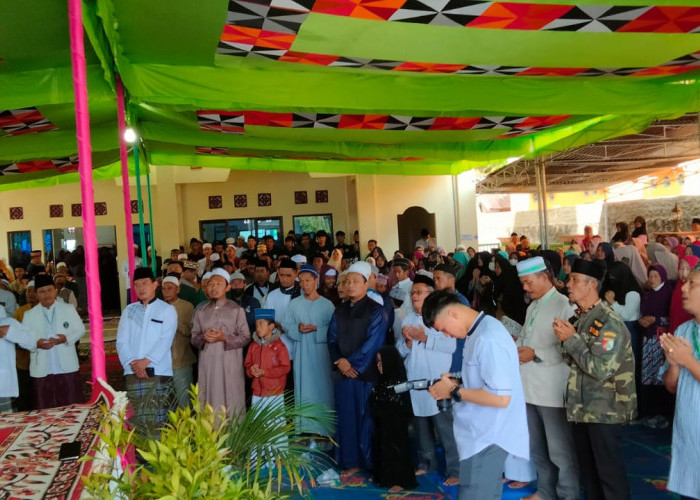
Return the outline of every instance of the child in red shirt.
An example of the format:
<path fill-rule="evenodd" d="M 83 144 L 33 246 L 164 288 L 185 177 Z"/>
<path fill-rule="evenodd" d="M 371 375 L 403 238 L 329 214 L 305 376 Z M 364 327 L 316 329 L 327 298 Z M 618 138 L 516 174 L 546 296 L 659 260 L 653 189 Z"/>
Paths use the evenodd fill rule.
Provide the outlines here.
<path fill-rule="evenodd" d="M 285 345 L 280 339 L 280 332 L 276 329 L 275 320 L 275 311 L 271 309 L 255 309 L 256 331 L 252 336 L 253 340 L 249 347 L 244 364 L 246 373 L 252 380 L 252 406 L 251 411 L 256 410 L 263 411 L 266 407 L 283 408 L 286 378 L 291 366 L 289 354 Z M 281 438 L 265 444 L 253 453 L 253 463 L 258 464 L 257 456 L 261 457 L 261 467 L 274 467 L 274 453 L 270 450 L 274 448 L 287 447 L 286 439 Z M 285 419 L 282 415 L 269 423 L 281 427 L 285 426 Z"/>
<path fill-rule="evenodd" d="M 252 389 L 253 393 L 252 404 L 266 406 L 272 404 L 282 404 L 287 374 L 290 370 L 291 365 L 288 350 L 280 338 L 280 333 L 275 326 L 273 309 L 255 309 L 256 331 L 253 335 L 253 341 L 250 345 L 244 363 L 246 373 L 252 380 Z"/>

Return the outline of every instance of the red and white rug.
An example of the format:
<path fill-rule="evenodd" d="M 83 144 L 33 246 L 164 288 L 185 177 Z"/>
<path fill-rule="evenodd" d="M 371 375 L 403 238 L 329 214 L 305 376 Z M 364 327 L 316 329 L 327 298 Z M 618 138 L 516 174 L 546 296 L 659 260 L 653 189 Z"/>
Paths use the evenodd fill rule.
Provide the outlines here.
<path fill-rule="evenodd" d="M 81 455 L 92 454 L 91 450 L 97 441 L 94 431 L 98 430 L 103 415 L 100 405 L 108 403 L 104 397 L 99 397 L 95 402 L 84 405 L 75 405 L 45 410 L 11 414 L 1 414 L 0 419 L 0 500 L 30 499 L 71 500 L 79 498 L 82 490 L 81 476 L 89 473 L 92 461 L 80 462 L 73 460 L 61 462 L 58 458 L 60 448 L 62 443 L 77 441 L 81 442 Z"/>

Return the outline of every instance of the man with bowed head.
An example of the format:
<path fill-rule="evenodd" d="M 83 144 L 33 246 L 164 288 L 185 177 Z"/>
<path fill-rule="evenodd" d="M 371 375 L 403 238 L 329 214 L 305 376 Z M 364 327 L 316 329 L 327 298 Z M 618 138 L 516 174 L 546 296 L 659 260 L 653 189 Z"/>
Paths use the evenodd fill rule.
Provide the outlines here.
<path fill-rule="evenodd" d="M 580 471 L 580 480 L 588 498 L 611 500 L 620 500 L 630 498 L 630 492 L 620 447 L 620 429 L 622 425 L 634 419 L 636 415 L 636 395 L 634 375 L 634 360 L 629 333 L 622 320 L 599 296 L 601 286 L 606 274 L 605 264 L 601 260 L 587 261 L 580 259 L 574 262 L 568 285 L 569 299 L 578 306 L 572 325 L 567 319 L 555 318 L 553 324 L 554 332 L 571 362 L 571 368 L 565 402 L 568 420 L 573 423 L 573 433 Z"/>
<path fill-rule="evenodd" d="M 356 262 L 349 267 L 345 281 L 345 295 L 347 300 L 337 307 L 331 319 L 328 336 L 330 357 L 334 367 L 333 376 L 337 417 L 337 448 L 336 459 L 346 475 L 350 475 L 362 469 L 372 470 L 372 444 L 374 427 L 368 402 L 371 391 L 379 375 L 375 361 L 377 353 L 383 343 L 388 325 L 388 319 L 382 306 L 367 296 L 368 282 L 371 271 L 370 265 L 366 262 Z"/>
<path fill-rule="evenodd" d="M 680 325 L 674 334 L 662 334 L 660 339 L 667 361 L 662 370 L 664 384 L 669 391 L 676 394 L 676 407 L 673 426 L 672 455 L 668 484 L 667 488 L 672 492 L 680 494 L 682 499 L 700 498 L 700 473 L 697 468 L 700 461 L 700 420 L 698 413 L 700 402 L 700 264 L 696 264 L 691 271 L 687 280 L 682 286 L 683 306 L 686 311 L 693 315 L 692 319 Z"/>
<path fill-rule="evenodd" d="M 500 499 L 502 494 L 502 475 L 507 454 L 524 459 L 529 459 L 529 440 L 525 405 L 516 347 L 510 335 L 497 319 L 462 304 L 456 295 L 448 291 L 436 291 L 426 298 L 422 309 L 423 321 L 426 327 L 441 331 L 444 335 L 456 338 L 466 338 L 461 375 L 463 381 L 461 385 L 446 374 L 428 390 L 436 400 L 453 399 L 453 428 L 460 459 L 459 487 L 459 500 L 478 500 Z"/>
<path fill-rule="evenodd" d="M 82 384 L 79 372 L 79 363 L 75 344 L 85 333 L 85 327 L 74 307 L 57 299 L 57 290 L 50 275 L 39 274 L 34 279 L 39 304 L 25 313 L 23 319 L 23 326 L 33 333 L 37 349 L 30 355 L 30 374 L 34 383 L 35 409 L 43 409 L 83 402 Z"/>
<path fill-rule="evenodd" d="M 198 379 L 199 385 L 199 399 L 202 404 L 210 404 L 217 412 L 224 409 L 229 417 L 242 416 L 245 410 L 245 386 L 243 348 L 250 342 L 251 337 L 244 309 L 226 297 L 226 293 L 230 288 L 230 275 L 222 268 L 214 268 L 208 286 L 209 301 L 195 311 L 192 326 L 192 344 L 200 350 Z"/>

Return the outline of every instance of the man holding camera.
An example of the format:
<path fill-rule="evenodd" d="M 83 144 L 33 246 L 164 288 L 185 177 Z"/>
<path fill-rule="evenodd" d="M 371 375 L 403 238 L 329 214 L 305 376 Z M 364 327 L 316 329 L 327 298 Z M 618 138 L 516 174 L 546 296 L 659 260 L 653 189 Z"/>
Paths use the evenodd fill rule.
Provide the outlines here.
<path fill-rule="evenodd" d="M 527 424 L 525 402 L 520 375 L 517 349 L 511 337 L 499 321 L 462 304 L 454 294 L 446 291 L 437 291 L 428 296 L 423 305 L 422 313 L 425 326 L 441 331 L 447 336 L 466 339 L 462 367 L 462 387 L 446 374 L 428 390 L 436 400 L 451 398 L 456 403 L 453 408 L 454 424 L 454 433 L 460 457 L 460 480 L 459 499 L 500 499 L 502 494 L 502 473 L 508 453 L 529 460 L 529 438 Z"/>

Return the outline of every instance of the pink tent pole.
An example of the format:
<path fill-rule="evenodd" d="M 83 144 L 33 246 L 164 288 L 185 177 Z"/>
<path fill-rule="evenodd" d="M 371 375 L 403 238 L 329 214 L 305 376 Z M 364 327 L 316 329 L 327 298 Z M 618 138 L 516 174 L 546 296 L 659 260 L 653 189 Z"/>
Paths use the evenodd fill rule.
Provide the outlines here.
<path fill-rule="evenodd" d="M 81 0 L 68 0 L 68 7 L 72 65 L 76 114 L 76 132 L 78 147 L 80 183 L 81 188 L 83 228 L 88 299 L 88 309 L 90 329 L 93 393 L 93 397 L 98 390 L 97 378 L 106 379 L 105 357 L 103 339 L 103 325 L 100 282 L 99 278 L 93 185 L 87 85 L 86 65 L 83 32 Z"/>
<path fill-rule="evenodd" d="M 119 137 L 120 155 L 122 170 L 123 198 L 126 229 L 126 233 L 128 260 L 129 280 L 133 276 L 135 268 L 134 244 L 130 193 L 128 163 L 128 155 L 126 142 L 124 138 L 124 133 L 126 129 L 124 94 L 124 89 L 121 79 L 117 76 L 116 83 L 117 87 L 118 121 Z M 135 289 L 131 286 L 130 293 L 132 303 L 137 300 Z"/>

